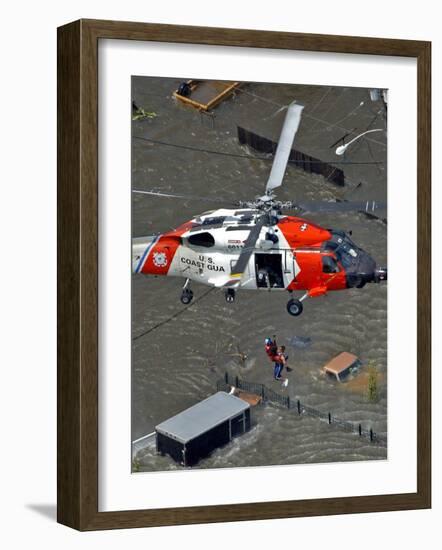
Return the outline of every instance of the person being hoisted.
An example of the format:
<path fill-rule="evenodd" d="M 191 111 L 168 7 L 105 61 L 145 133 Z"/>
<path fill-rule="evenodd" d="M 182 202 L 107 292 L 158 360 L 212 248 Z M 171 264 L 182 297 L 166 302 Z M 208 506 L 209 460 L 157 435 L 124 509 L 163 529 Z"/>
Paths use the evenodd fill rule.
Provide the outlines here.
<path fill-rule="evenodd" d="M 292 370 L 287 365 L 287 361 L 288 357 L 285 353 L 285 346 L 278 347 L 276 340 L 276 336 L 273 336 L 273 338 L 265 338 L 265 351 L 269 359 L 273 366 L 273 377 L 275 380 L 282 381 L 284 387 L 288 386 L 288 379 L 282 377 L 282 372 L 285 366 L 288 372 Z"/>
<path fill-rule="evenodd" d="M 285 366 L 288 371 L 287 362 L 288 357 L 285 353 L 285 346 L 280 346 L 282 347 L 277 348 L 277 352 L 274 358 L 274 380 L 282 381 L 282 387 L 287 387 L 288 383 L 288 379 L 283 377 L 282 372 Z"/>
<path fill-rule="evenodd" d="M 274 380 L 281 380 L 282 378 L 281 374 L 284 368 L 286 362 L 285 355 L 282 353 L 281 348 L 278 348 L 276 353 L 274 357 Z"/>

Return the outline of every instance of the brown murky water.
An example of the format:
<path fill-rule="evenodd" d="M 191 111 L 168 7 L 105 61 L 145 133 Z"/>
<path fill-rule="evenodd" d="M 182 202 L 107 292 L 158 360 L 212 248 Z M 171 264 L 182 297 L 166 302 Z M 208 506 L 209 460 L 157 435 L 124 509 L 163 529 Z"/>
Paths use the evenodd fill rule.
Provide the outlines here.
<path fill-rule="evenodd" d="M 287 346 L 293 370 L 286 393 L 310 405 L 386 435 L 387 429 L 387 284 L 368 285 L 364 288 L 332 293 L 325 297 L 305 301 L 303 314 L 297 318 L 287 315 L 287 292 L 240 291 L 234 304 L 227 304 L 221 291 L 194 284 L 195 303 L 186 310 L 179 300 L 183 279 L 134 275 L 132 289 L 132 434 L 134 440 L 152 431 L 155 425 L 206 397 L 216 390 L 216 382 L 226 371 L 247 380 L 261 382 L 279 391 L 278 383 L 272 381 L 272 368 L 263 351 L 264 338 L 276 334 L 279 342 Z M 213 118 L 176 102 L 171 95 L 182 80 L 133 77 L 133 98 L 138 105 L 157 114 L 156 118 L 133 122 L 133 135 L 186 146 L 232 153 L 256 153 L 241 147 L 237 139 L 237 124 L 277 141 L 285 113 L 279 108 L 295 99 L 305 107 L 295 144 L 298 149 L 324 161 L 342 160 L 330 146 L 349 130 L 355 129 L 354 136 L 368 128 L 385 128 L 385 111 L 381 101 L 371 102 L 367 89 L 258 84 L 248 84 L 239 92 L 216 108 Z M 298 417 L 294 412 L 267 405 L 253 410 L 254 428 L 201 462 L 198 467 L 205 468 L 378 459 L 386 459 L 388 450 L 312 418 Z M 272 163 L 193 151 L 132 139 L 132 180 L 134 188 L 238 200 L 250 199 L 263 192 Z M 346 160 L 356 162 L 379 161 L 383 164 L 351 164 L 343 166 L 348 186 L 339 189 L 321 177 L 307 174 L 292 166 L 288 168 L 283 187 L 277 192 L 280 199 L 313 200 L 340 197 L 386 201 L 386 165 L 387 153 L 385 132 L 376 132 L 357 142 L 349 149 Z M 133 195 L 133 237 L 147 235 L 168 230 L 214 206 L 207 200 L 171 199 Z M 353 240 L 374 257 L 379 265 L 387 265 L 387 226 L 358 213 L 328 213 L 305 216 L 323 226 L 353 231 Z M 367 402 L 365 373 L 345 385 L 321 376 L 320 368 L 341 350 L 356 353 L 365 365 L 371 360 L 378 366 L 380 399 L 375 403 Z M 166 470 L 180 467 L 167 457 L 157 456 L 152 442 L 136 457 L 140 470 Z M 293 337 L 310 338 L 310 344 L 305 347 L 291 347 Z M 238 348 L 249 356 L 244 366 L 234 355 Z"/>

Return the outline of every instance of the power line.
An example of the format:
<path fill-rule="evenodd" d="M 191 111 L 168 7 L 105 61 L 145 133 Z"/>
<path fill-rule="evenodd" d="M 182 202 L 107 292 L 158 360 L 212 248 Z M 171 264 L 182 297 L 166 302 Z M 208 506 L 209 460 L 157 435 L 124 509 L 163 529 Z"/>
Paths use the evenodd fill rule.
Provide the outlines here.
<path fill-rule="evenodd" d="M 273 158 L 258 156 L 236 153 L 231 153 L 190 146 L 181 144 L 171 143 L 140 136 L 133 136 L 133 139 L 135 139 L 159 145 L 188 150 L 210 154 L 240 158 L 263 161 L 272 162 Z M 382 161 L 361 162 L 351 161 L 335 161 L 333 160 L 329 162 L 317 160 L 304 160 L 304 164 L 334 164 L 353 165 L 382 164 Z M 288 163 L 295 163 L 295 161 L 289 160 Z"/>
<path fill-rule="evenodd" d="M 249 91 L 239 87 L 236 91 L 240 92 L 244 94 L 249 95 L 257 99 L 262 101 L 273 105 L 281 109 L 287 107 L 285 106 Z M 348 129 L 335 123 L 329 122 L 304 112 L 303 117 L 309 118 L 317 122 L 349 132 Z M 384 147 L 386 147 L 386 144 L 374 139 L 370 138 L 366 138 L 366 139 Z M 372 164 L 370 163 L 359 163 L 362 164 Z M 341 120 L 345 120 L 346 116 Z M 333 164 L 339 164 L 338 162 Z"/>
<path fill-rule="evenodd" d="M 149 329 L 136 336 L 132 337 L 132 341 L 135 341 L 144 336 L 152 332 L 158 328 L 166 324 L 176 318 L 182 314 L 188 309 L 193 306 L 200 301 L 217 287 L 211 287 L 210 289 L 194 300 L 186 307 L 178 311 L 174 314 L 168 318 L 158 323 Z"/>

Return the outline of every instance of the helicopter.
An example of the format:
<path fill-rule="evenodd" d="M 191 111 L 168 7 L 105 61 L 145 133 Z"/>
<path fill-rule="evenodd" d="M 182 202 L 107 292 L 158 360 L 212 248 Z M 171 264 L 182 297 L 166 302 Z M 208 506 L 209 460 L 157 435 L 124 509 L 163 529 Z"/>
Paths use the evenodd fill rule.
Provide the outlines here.
<path fill-rule="evenodd" d="M 200 214 L 171 231 L 152 236 L 133 238 L 132 243 L 132 271 L 145 275 L 181 277 L 185 279 L 180 298 L 184 305 L 190 304 L 194 295 L 190 285 L 192 281 L 223 289 L 227 303 L 234 303 L 238 290 L 288 290 L 287 313 L 298 317 L 303 311 L 304 299 L 325 296 L 328 292 L 353 288 L 361 289 L 368 283 L 379 283 L 387 280 L 387 267 L 377 267 L 376 261 L 364 250 L 352 241 L 350 232 L 324 228 L 302 217 L 282 214 L 284 210 L 300 211 L 360 211 L 371 213 L 381 206 L 374 202 L 331 202 L 304 203 L 277 200 L 275 190 L 282 185 L 291 150 L 301 119 L 303 106 L 293 101 L 288 107 L 264 194 L 250 201 L 239 201 L 230 208 L 223 207 Z M 132 192 L 153 196 L 180 198 L 203 198 L 135 189 Z M 294 291 L 303 291 L 302 297 L 293 298 Z M 221 198 L 214 202 L 224 202 Z"/>

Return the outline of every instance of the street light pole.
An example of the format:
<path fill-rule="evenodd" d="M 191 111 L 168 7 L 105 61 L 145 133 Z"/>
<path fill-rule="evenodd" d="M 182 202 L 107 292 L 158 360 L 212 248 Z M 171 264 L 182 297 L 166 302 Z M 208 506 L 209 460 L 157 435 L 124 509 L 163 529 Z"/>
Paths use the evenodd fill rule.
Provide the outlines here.
<path fill-rule="evenodd" d="M 363 136 L 369 133 L 383 131 L 383 129 L 371 129 L 373 130 L 368 130 L 360 134 L 347 143 L 336 148 L 335 154 L 340 156 L 344 154 L 347 148 L 354 142 Z"/>

